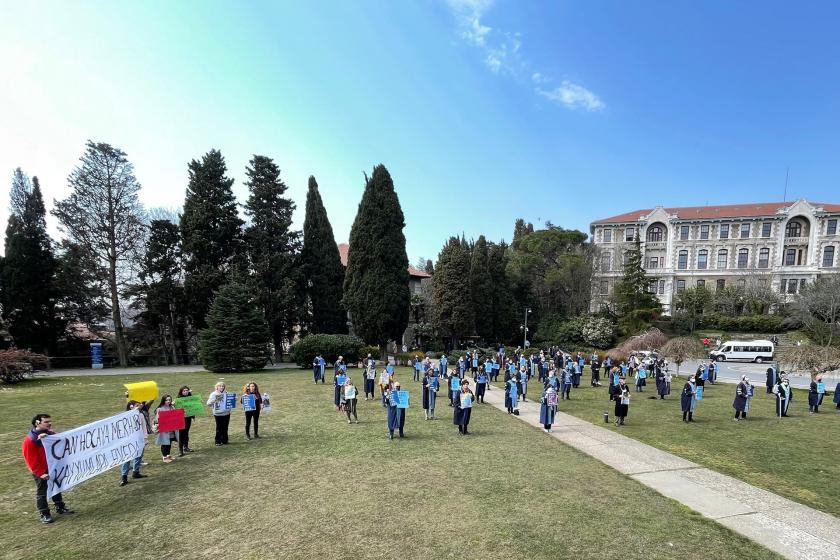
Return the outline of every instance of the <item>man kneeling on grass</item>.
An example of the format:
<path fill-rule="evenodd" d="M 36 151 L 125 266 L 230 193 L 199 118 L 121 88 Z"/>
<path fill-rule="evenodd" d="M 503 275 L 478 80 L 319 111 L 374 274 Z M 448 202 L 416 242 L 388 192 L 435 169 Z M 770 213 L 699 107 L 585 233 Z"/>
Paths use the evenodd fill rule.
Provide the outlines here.
<path fill-rule="evenodd" d="M 36 505 L 40 515 L 41 522 L 45 524 L 53 522 L 48 503 L 47 494 L 49 474 L 45 450 L 42 441 L 46 436 L 53 434 L 51 416 L 43 413 L 35 415 L 32 421 L 32 429 L 22 442 L 22 450 L 25 462 L 34 478 L 36 486 Z M 57 513 L 64 515 L 74 513 L 64 502 L 60 492 L 52 497 Z"/>

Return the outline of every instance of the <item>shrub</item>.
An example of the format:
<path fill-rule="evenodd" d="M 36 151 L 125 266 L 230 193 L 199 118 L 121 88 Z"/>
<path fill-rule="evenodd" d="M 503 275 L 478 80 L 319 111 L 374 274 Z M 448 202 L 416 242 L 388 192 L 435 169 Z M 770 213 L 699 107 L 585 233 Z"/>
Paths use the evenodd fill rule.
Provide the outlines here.
<path fill-rule="evenodd" d="M 363 347 L 362 347 L 359 353 L 359 358 L 365 359 L 369 353 L 375 360 L 380 360 L 380 347 L 376 345 L 368 345 Z"/>
<path fill-rule="evenodd" d="M 781 330 L 786 331 L 790 331 L 799 329 L 803 327 L 803 322 L 801 318 L 796 316 L 789 316 L 782 319 L 780 326 Z"/>
<path fill-rule="evenodd" d="M 582 336 L 584 343 L 595 348 L 604 349 L 609 347 L 615 339 L 615 327 L 613 323 L 606 318 L 592 317 L 588 317 L 585 322 L 582 329 Z"/>
<path fill-rule="evenodd" d="M 15 348 L 11 348 L 0 351 L 0 378 L 4 383 L 11 384 L 16 383 L 32 375 L 33 371 L 38 370 L 46 369 L 48 365 L 48 359 L 46 356 Z"/>
<path fill-rule="evenodd" d="M 356 363 L 366 347 L 364 341 L 358 336 L 338 334 L 314 334 L 305 337 L 294 344 L 290 349 L 290 359 L 302 367 L 310 366 L 318 353 L 328 362 L 332 363 L 340 356 L 344 357 L 346 363 Z"/>

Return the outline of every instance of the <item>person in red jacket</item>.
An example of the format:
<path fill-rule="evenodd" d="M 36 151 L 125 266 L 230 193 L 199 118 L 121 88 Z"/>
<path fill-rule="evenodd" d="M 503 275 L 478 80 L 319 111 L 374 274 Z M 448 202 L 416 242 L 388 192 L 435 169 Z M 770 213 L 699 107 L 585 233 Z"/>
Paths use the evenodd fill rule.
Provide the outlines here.
<path fill-rule="evenodd" d="M 54 434 L 51 417 L 47 414 L 37 414 L 32 420 L 32 429 L 22 442 L 22 450 L 25 461 L 35 480 L 36 486 L 36 503 L 41 522 L 45 524 L 52 523 L 53 519 L 51 516 L 47 498 L 48 481 L 49 477 L 45 450 L 41 440 L 48 435 Z M 53 501 L 59 514 L 70 514 L 75 512 L 66 506 L 60 493 L 53 496 Z"/>

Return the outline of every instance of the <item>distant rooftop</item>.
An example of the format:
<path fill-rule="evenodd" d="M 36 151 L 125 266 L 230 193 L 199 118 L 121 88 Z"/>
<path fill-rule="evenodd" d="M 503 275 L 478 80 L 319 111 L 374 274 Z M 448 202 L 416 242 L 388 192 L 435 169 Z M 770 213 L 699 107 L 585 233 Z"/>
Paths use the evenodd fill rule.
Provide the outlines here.
<path fill-rule="evenodd" d="M 720 205 L 669 208 L 662 208 L 666 213 L 677 216 L 681 220 L 769 217 L 773 216 L 781 209 L 792 206 L 796 201 L 786 202 L 752 203 L 744 204 Z M 653 212 L 656 208 L 648 208 L 625 213 L 592 222 L 592 225 L 635 222 Z M 829 213 L 840 212 L 840 204 L 828 204 L 808 201 L 812 206 L 820 208 Z"/>
<path fill-rule="evenodd" d="M 341 263 L 345 268 L 347 265 L 349 248 L 349 244 L 345 243 L 340 243 L 338 247 L 340 254 Z M 418 278 L 431 278 L 431 275 L 430 275 L 424 271 L 415 268 L 409 265 L 408 270 L 410 276 Z"/>

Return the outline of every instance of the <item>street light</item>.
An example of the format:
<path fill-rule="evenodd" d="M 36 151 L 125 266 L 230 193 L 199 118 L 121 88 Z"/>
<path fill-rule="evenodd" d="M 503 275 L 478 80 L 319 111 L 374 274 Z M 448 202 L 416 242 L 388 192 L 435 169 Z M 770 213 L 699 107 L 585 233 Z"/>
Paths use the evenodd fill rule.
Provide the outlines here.
<path fill-rule="evenodd" d="M 526 307 L 525 310 L 524 322 L 524 326 L 519 327 L 523 332 L 523 338 L 524 336 L 523 345 L 523 351 L 528 345 L 527 337 L 528 329 L 527 325 L 528 315 L 531 311 L 530 307 Z"/>

